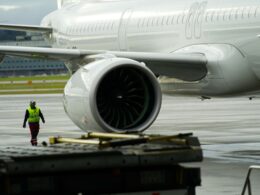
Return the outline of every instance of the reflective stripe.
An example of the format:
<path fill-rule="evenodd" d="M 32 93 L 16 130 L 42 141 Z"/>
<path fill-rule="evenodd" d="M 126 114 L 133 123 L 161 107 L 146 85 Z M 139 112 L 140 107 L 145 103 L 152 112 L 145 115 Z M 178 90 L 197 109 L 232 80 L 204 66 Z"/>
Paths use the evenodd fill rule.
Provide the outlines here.
<path fill-rule="evenodd" d="M 37 106 L 35 109 L 32 109 L 30 106 L 28 109 L 29 114 L 29 118 L 28 121 L 31 122 L 39 122 L 40 118 L 39 116 L 40 110 Z"/>

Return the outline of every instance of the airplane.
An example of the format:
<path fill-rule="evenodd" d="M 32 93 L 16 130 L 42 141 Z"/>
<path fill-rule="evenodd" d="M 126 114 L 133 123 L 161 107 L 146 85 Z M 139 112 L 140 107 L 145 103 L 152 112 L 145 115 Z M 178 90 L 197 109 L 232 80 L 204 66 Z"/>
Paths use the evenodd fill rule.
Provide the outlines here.
<path fill-rule="evenodd" d="M 230 96 L 253 93 L 260 90 L 260 0 L 155 0 L 58 0 L 58 9 L 44 17 L 40 26 L 24 25 L 0 24 L 0 29 L 40 32 L 51 43 L 52 48 L 23 47 L 13 46 L 0 46 L 0 55 L 2 60 L 5 55 L 63 60 L 68 68 L 72 75 L 65 87 L 63 101 L 65 111 L 74 123 L 83 130 L 89 130 L 122 133 L 142 132 L 152 125 L 160 111 L 162 99 L 162 93 L 195 95 L 202 97 Z"/>

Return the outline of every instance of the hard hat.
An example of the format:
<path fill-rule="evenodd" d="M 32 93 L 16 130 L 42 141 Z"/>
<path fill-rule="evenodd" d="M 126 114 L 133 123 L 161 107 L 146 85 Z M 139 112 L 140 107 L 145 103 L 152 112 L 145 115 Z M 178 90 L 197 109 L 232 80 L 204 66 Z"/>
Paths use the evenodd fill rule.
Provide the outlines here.
<path fill-rule="evenodd" d="M 36 105 L 36 101 L 32 100 L 30 101 L 30 105 Z"/>

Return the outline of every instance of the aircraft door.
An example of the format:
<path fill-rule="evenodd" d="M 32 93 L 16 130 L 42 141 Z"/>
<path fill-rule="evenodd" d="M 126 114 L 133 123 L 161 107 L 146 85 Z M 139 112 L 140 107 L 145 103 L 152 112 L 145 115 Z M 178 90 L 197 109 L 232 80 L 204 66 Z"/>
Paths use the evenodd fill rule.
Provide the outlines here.
<path fill-rule="evenodd" d="M 185 31 L 186 39 L 200 39 L 202 35 L 202 29 L 203 17 L 205 13 L 207 5 L 207 3 L 208 2 L 204 1 L 200 3 L 196 2 L 192 4 L 190 8 L 188 13 L 185 27 Z"/>
<path fill-rule="evenodd" d="M 196 13 L 199 6 L 199 3 L 195 2 L 197 3 L 193 3 L 189 10 L 188 15 L 186 22 L 185 31 L 186 39 L 192 39 L 193 37 L 194 22 L 196 18 Z"/>
<path fill-rule="evenodd" d="M 198 8 L 196 15 L 197 15 L 196 18 L 194 26 L 194 35 L 196 39 L 200 39 L 202 35 L 202 29 L 203 17 L 205 13 L 207 4 L 207 2 L 202 2 Z"/>
<path fill-rule="evenodd" d="M 127 41 L 127 30 L 128 24 L 130 20 L 132 14 L 132 10 L 127 10 L 123 12 L 120 22 L 118 32 L 118 44 L 119 50 L 123 51 L 127 51 L 128 50 Z"/>

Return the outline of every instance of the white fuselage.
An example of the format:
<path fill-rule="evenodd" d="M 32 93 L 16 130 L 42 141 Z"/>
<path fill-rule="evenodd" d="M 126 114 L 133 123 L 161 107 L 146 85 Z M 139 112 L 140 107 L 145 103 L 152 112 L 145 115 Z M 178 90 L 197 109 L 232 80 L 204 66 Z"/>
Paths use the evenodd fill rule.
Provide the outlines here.
<path fill-rule="evenodd" d="M 162 88 L 169 92 L 188 92 L 198 94 L 215 95 L 251 91 L 260 89 L 260 4 L 260 0 L 209 0 L 205 1 L 191 0 L 136 0 L 106 1 L 87 1 L 80 3 L 71 4 L 56 11 L 45 17 L 42 22 L 42 26 L 50 26 L 55 30 L 52 37 L 53 47 L 66 48 L 72 48 L 94 50 L 158 52 L 163 53 L 182 52 L 189 51 L 206 53 L 206 55 L 220 55 L 219 59 L 228 52 L 232 52 L 234 49 L 243 56 L 243 64 L 239 58 L 240 67 L 236 68 L 236 60 L 227 60 L 223 65 L 218 64 L 214 67 L 208 67 L 209 71 L 207 77 L 200 81 L 193 83 L 176 82 L 175 80 L 161 78 Z M 214 51 L 207 54 L 208 45 L 217 45 L 218 51 Z M 223 47 L 218 45 L 227 45 L 231 48 Z M 240 82 L 240 78 L 248 80 Z M 219 86 L 224 86 L 222 91 Z M 210 83 L 213 79 L 215 84 Z M 235 72 L 235 76 L 231 74 Z M 226 71 L 226 66 L 229 66 Z M 226 87 L 230 89 L 223 89 Z"/>

